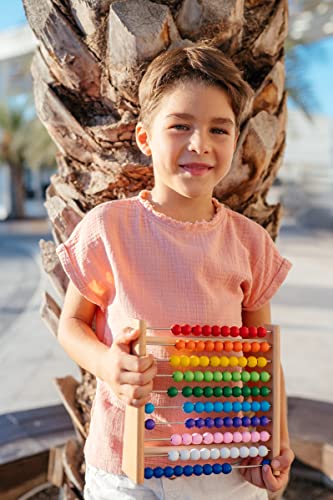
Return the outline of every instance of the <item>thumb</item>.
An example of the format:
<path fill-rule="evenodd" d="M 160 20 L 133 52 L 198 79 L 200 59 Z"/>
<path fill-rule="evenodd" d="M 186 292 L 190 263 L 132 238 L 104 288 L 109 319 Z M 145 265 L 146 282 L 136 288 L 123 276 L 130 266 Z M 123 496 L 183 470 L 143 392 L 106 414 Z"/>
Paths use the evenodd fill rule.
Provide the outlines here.
<path fill-rule="evenodd" d="M 119 347 L 124 346 L 128 346 L 134 341 L 138 339 L 140 335 L 140 330 L 131 328 L 132 327 L 128 327 L 123 330 L 123 332 L 116 336 L 114 340 L 114 344 L 118 345 Z"/>

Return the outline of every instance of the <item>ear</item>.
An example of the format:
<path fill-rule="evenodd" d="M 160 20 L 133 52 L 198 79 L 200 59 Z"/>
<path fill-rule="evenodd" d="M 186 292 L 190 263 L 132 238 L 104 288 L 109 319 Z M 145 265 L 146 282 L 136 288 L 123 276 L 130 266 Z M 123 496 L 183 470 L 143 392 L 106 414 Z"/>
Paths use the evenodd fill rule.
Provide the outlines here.
<path fill-rule="evenodd" d="M 138 146 L 142 153 L 143 153 L 148 156 L 151 156 L 151 150 L 149 144 L 149 139 L 148 132 L 146 128 L 142 122 L 138 122 L 136 126 L 135 132 L 136 134 L 136 141 Z"/>

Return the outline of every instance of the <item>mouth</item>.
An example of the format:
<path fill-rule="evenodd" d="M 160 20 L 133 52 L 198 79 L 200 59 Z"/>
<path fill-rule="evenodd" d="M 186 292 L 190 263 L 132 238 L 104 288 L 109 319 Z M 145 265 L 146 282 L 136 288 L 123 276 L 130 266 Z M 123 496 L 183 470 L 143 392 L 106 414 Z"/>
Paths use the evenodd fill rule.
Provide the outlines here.
<path fill-rule="evenodd" d="M 180 165 L 181 168 L 185 171 L 189 173 L 194 176 L 201 176 L 205 174 L 214 168 L 211 165 L 203 163 L 194 162 L 192 163 L 188 163 Z"/>

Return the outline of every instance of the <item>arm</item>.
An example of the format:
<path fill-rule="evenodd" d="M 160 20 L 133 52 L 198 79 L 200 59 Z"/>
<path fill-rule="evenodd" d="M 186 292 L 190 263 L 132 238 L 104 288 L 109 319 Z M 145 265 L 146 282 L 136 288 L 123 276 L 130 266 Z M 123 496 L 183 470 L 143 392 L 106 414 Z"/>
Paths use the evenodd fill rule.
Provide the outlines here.
<path fill-rule="evenodd" d="M 139 358 L 131 354 L 131 344 L 139 335 L 139 330 L 126 329 L 118 335 L 110 348 L 99 341 L 91 327 L 95 314 L 97 306 L 81 295 L 70 280 L 59 323 L 58 336 L 59 342 L 72 359 L 83 368 L 109 384 L 118 398 L 134 406 L 140 406 L 145 403 L 152 388 L 152 380 L 155 375 L 156 369 L 151 355 L 144 356 Z"/>

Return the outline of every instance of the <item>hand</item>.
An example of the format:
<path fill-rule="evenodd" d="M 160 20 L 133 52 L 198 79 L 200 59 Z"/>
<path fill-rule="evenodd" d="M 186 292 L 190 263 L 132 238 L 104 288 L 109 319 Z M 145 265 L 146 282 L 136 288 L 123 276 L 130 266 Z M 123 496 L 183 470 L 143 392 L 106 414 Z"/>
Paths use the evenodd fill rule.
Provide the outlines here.
<path fill-rule="evenodd" d="M 290 468 L 294 458 L 294 453 L 288 446 L 281 449 L 279 456 L 272 458 L 271 465 L 265 465 L 260 467 L 239 469 L 245 479 L 257 487 L 264 488 L 271 492 L 276 492 L 288 485 Z M 241 465 L 259 465 L 262 461 L 261 457 L 253 458 L 248 458 L 243 460 Z M 279 471 L 281 475 L 277 476 L 273 475 L 273 471 Z"/>
<path fill-rule="evenodd" d="M 156 364 L 151 354 L 140 357 L 131 354 L 131 343 L 139 338 L 140 331 L 129 328 L 125 328 L 121 334 L 117 336 L 103 358 L 103 378 L 111 387 L 116 396 L 127 404 L 137 407 L 143 406 L 149 400 L 149 396 L 153 386 L 153 379 L 157 373 Z"/>

